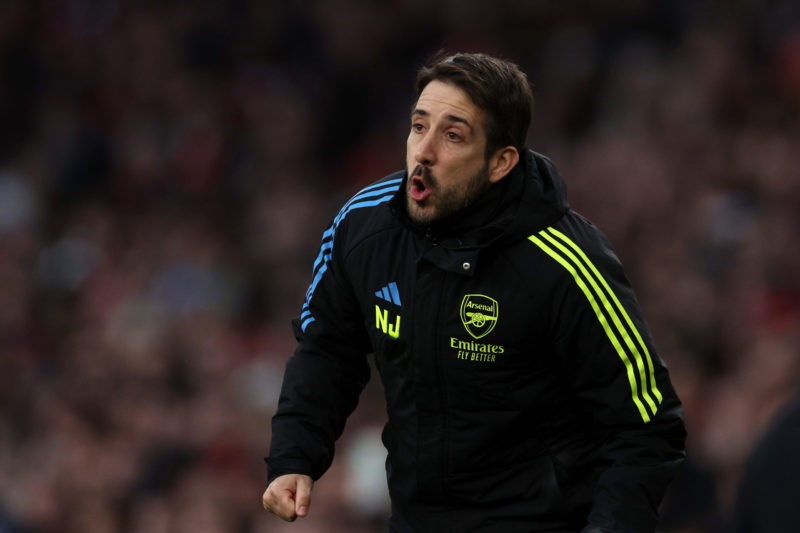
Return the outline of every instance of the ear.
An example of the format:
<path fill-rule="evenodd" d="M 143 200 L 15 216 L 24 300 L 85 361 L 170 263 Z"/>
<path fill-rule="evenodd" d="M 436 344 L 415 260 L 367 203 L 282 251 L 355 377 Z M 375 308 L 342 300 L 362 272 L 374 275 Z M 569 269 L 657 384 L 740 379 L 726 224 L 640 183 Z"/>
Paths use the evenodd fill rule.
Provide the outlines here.
<path fill-rule="evenodd" d="M 489 163 L 489 181 L 493 184 L 498 182 L 504 178 L 514 167 L 519 162 L 519 154 L 516 148 L 512 146 L 507 146 L 497 150 L 490 158 Z"/>

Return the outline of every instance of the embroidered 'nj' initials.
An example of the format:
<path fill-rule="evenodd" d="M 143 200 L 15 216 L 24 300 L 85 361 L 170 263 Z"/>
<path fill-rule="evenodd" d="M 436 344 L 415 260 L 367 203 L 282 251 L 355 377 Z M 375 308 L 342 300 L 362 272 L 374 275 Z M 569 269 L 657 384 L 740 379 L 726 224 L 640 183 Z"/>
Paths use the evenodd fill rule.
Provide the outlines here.
<path fill-rule="evenodd" d="M 378 305 L 375 306 L 376 320 L 376 328 L 380 330 L 385 334 L 389 335 L 391 338 L 398 339 L 400 334 L 400 330 L 401 316 L 396 314 L 394 324 L 389 322 L 389 314 L 388 310 L 381 309 Z"/>

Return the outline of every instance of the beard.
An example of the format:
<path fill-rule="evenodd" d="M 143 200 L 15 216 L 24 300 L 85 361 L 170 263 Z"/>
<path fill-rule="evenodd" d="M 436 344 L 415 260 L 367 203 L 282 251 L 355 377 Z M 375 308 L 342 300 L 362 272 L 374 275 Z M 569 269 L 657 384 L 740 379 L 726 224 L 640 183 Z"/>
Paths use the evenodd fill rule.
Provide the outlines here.
<path fill-rule="evenodd" d="M 427 167 L 417 166 L 413 172 L 408 173 L 408 178 L 406 184 L 406 198 L 407 212 L 414 223 L 425 225 L 440 220 L 469 206 L 490 187 L 488 167 L 488 161 L 483 167 L 466 181 L 443 186 L 438 178 Z M 421 202 L 414 201 L 409 192 L 412 184 L 412 176 L 422 176 L 427 189 L 430 189 L 430 195 Z"/>

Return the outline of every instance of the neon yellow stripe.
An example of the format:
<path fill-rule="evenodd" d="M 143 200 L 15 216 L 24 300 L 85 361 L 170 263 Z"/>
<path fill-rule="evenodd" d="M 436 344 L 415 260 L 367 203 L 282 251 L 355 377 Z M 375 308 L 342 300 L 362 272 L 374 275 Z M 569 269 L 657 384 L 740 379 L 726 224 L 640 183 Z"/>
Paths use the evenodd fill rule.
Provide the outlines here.
<path fill-rule="evenodd" d="M 622 324 L 618 315 L 604 293 L 597 284 L 595 279 L 582 263 L 578 259 L 575 255 L 553 237 L 544 231 L 539 233 L 549 241 L 571 260 L 572 264 L 575 265 L 589 282 L 602 303 L 606 311 L 611 318 L 615 326 L 618 334 L 622 338 L 632 354 L 637 367 L 640 380 L 642 397 L 650 407 L 653 414 L 657 412 L 657 406 L 654 402 L 648 391 L 648 382 L 645 373 L 645 366 L 641 356 L 627 331 Z M 598 271 L 597 275 L 602 279 Z"/>
<path fill-rule="evenodd" d="M 650 353 L 638 330 L 634 325 L 629 315 L 604 278 L 585 254 L 568 236 L 559 231 L 551 227 L 547 229 L 552 233 L 558 236 L 572 248 L 584 261 L 590 268 L 607 292 L 611 297 L 619 312 L 635 336 L 642 353 L 644 353 L 647 363 L 650 382 L 650 390 L 656 397 L 659 404 L 662 402 L 662 396 L 656 384 L 654 366 Z M 637 358 L 640 357 L 637 352 Z"/>
<path fill-rule="evenodd" d="M 641 395 L 650 407 L 653 414 L 657 411 L 657 407 L 647 390 L 647 380 L 645 374 L 644 364 L 636 348 L 627 332 L 623 326 L 617 314 L 604 294 L 592 276 L 575 256 L 559 242 L 543 231 L 539 233 L 565 255 L 591 285 L 594 290 L 594 294 L 598 297 L 606 311 L 616 327 L 616 333 L 620 336 L 631 351 L 638 370 L 641 386 Z M 618 335 L 614 335 L 615 346 L 618 352 L 624 353 L 627 359 L 627 354 L 621 344 L 616 339 Z M 611 328 L 610 323 L 607 327 Z"/>
<path fill-rule="evenodd" d="M 631 389 L 633 401 L 639 411 L 642 418 L 645 422 L 650 422 L 650 415 L 638 395 L 638 385 L 633 367 L 624 350 L 618 341 L 612 329 L 608 323 L 598 304 L 592 292 L 574 266 L 537 237 L 532 235 L 528 238 L 541 249 L 565 268 L 573 277 L 576 283 L 585 295 L 596 315 L 606 334 L 616 349 L 619 356 L 626 368 L 627 375 Z"/>

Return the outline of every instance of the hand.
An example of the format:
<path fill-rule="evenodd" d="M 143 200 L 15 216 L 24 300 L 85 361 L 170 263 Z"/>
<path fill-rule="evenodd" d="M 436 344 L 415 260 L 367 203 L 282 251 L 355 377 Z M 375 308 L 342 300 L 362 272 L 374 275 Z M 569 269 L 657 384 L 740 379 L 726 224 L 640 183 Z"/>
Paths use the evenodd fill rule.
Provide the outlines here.
<path fill-rule="evenodd" d="M 311 501 L 311 492 L 313 485 L 313 479 L 307 475 L 297 474 L 288 474 L 275 478 L 266 489 L 262 497 L 263 508 L 290 523 L 298 517 L 306 517 Z"/>

